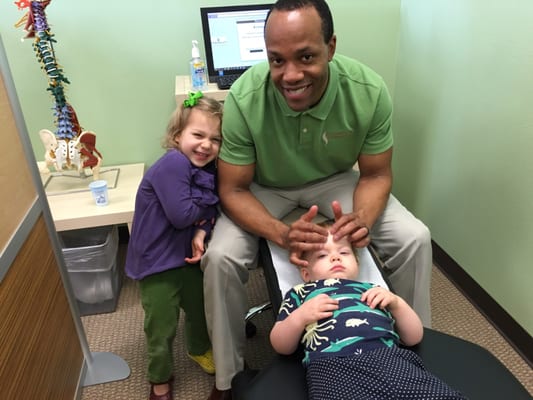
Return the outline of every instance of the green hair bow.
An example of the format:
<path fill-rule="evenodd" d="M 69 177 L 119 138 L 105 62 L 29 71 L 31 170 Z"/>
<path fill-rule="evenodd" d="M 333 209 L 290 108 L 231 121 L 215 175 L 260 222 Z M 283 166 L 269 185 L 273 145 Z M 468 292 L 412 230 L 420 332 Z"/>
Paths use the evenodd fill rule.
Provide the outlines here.
<path fill-rule="evenodd" d="M 184 107 L 191 107 L 191 108 L 196 105 L 197 105 L 199 99 L 203 97 L 203 95 L 201 91 L 197 91 L 199 92 L 190 92 L 187 99 L 183 102 Z"/>

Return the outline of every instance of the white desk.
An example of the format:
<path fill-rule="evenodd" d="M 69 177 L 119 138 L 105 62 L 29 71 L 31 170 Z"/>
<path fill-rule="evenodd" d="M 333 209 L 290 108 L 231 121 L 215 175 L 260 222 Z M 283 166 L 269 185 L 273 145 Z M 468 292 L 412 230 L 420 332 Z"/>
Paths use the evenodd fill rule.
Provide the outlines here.
<path fill-rule="evenodd" d="M 109 205 L 97 207 L 90 191 L 84 191 L 71 193 L 47 195 L 48 202 L 55 225 L 57 231 L 61 231 L 108 225 L 121 224 L 126 223 L 130 227 L 133 217 L 136 193 L 144 173 L 144 163 L 113 166 L 102 166 L 101 171 L 112 168 L 120 168 L 116 187 L 109 190 Z"/>
<path fill-rule="evenodd" d="M 188 96 L 191 91 L 191 86 L 190 77 L 186 75 L 177 75 L 175 81 L 175 92 L 176 104 L 182 103 Z M 207 89 L 203 91 L 204 94 L 219 101 L 224 101 L 227 94 L 228 90 L 219 90 L 216 83 L 209 83 Z"/>

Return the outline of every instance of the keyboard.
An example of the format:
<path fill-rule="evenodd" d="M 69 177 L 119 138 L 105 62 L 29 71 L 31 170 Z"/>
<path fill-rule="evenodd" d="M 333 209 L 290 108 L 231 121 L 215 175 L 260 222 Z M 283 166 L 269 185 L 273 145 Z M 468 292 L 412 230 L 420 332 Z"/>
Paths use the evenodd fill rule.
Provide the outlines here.
<path fill-rule="evenodd" d="M 229 89 L 234 82 L 241 76 L 239 75 L 222 75 L 217 77 L 217 85 L 220 90 L 225 90 Z"/>

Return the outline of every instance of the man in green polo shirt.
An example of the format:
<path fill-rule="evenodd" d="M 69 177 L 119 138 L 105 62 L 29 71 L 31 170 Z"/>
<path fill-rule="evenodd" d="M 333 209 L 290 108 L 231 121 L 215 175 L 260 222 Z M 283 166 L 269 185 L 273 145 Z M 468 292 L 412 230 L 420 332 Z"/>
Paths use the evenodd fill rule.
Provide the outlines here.
<path fill-rule="evenodd" d="M 352 59 L 335 54 L 336 42 L 330 10 L 324 0 L 279 0 L 273 7 L 265 26 L 265 41 L 269 62 L 251 68 L 233 85 L 225 101 L 223 124 L 223 141 L 218 163 L 219 191 L 223 212 L 216 224 L 207 250 L 202 260 L 206 316 L 211 337 L 216 367 L 216 382 L 209 400 L 231 398 L 231 378 L 244 367 L 245 315 L 248 308 L 245 285 L 248 279 L 248 268 L 253 267 L 257 257 L 259 236 L 265 238 L 288 250 L 292 264 L 305 265 L 301 252 L 319 248 L 326 240 L 328 232 L 311 221 L 318 212 L 336 220 L 331 232 L 339 237 L 347 235 L 356 247 L 365 247 L 371 240 L 382 256 L 394 290 L 414 308 L 426 326 L 430 326 L 429 288 L 432 262 L 430 234 L 426 226 L 401 205 L 391 194 L 392 178 L 391 164 L 393 139 L 391 125 L 392 103 L 383 79 L 366 66 Z M 310 210 L 290 227 L 279 220 L 299 205 Z M 357 161 L 360 172 L 352 170 Z"/>

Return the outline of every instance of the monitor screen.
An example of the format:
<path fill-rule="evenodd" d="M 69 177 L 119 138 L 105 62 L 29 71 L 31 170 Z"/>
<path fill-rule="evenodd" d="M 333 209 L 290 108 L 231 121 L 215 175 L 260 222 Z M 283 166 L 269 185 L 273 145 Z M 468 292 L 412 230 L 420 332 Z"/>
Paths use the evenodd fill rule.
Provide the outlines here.
<path fill-rule="evenodd" d="M 200 8 L 208 73 L 210 82 L 216 82 L 217 77 L 221 75 L 239 75 L 254 64 L 267 60 L 263 34 L 265 21 L 272 4 L 262 4 L 258 5 L 243 5 Z"/>

